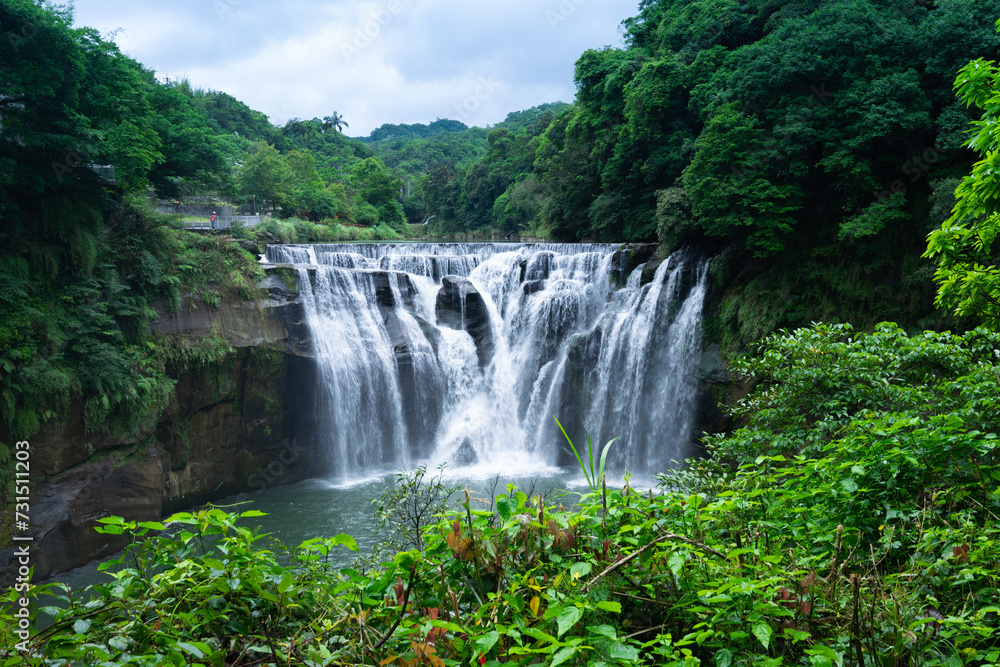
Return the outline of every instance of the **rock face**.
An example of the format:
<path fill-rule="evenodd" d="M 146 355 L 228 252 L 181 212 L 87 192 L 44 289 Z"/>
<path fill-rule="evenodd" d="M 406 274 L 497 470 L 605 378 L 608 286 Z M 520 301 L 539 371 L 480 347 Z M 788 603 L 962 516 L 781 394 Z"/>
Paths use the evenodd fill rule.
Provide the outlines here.
<path fill-rule="evenodd" d="M 189 345 L 224 338 L 236 351 L 219 361 L 173 373 L 176 383 L 171 401 L 155 416 L 128 432 L 107 434 L 85 433 L 82 403 L 72 406 L 64 423 L 50 423 L 31 440 L 31 494 L 32 552 L 35 581 L 112 554 L 124 545 L 124 540 L 93 531 L 99 518 L 115 515 L 134 521 L 158 520 L 167 514 L 237 493 L 290 483 L 311 476 L 314 470 L 310 441 L 312 404 L 304 389 L 313 386 L 315 364 L 304 356 L 310 347 L 304 312 L 294 287 L 294 278 L 276 266 L 261 285 L 263 299 L 257 304 L 250 302 L 224 303 L 217 309 L 203 307 L 166 316 L 153 327 L 161 334 L 180 337 Z M 0 587 L 13 582 L 12 548 L 0 550 Z"/>
<path fill-rule="evenodd" d="M 485 367 L 492 358 L 495 345 L 489 312 L 483 297 L 468 279 L 454 276 L 446 276 L 442 281 L 442 286 L 437 296 L 436 313 L 439 325 L 467 331 L 475 343 L 480 366 Z"/>
<path fill-rule="evenodd" d="M 648 264 L 643 273 L 642 285 L 652 281 L 653 273 L 661 261 L 654 256 L 657 249 L 657 244 L 645 243 L 627 244 L 618 250 L 612 263 L 610 280 L 618 287 L 624 287 L 630 274 L 641 264 Z"/>
<path fill-rule="evenodd" d="M 421 401 L 407 401 L 403 409 L 403 416 L 414 450 L 423 455 L 429 455 L 432 449 L 435 426 L 439 419 L 442 406 L 441 387 L 437 384 L 438 378 L 421 372 L 421 355 L 436 354 L 440 341 L 440 332 L 428 322 L 414 314 L 417 291 L 409 276 L 403 273 L 395 274 L 401 303 L 397 303 L 388 281 L 388 273 L 375 271 L 376 296 L 384 324 L 389 335 L 398 374 L 400 393 L 404 396 L 422 395 Z M 404 317 L 409 317 L 423 333 L 431 349 L 413 349 L 405 332 Z M 397 305 L 401 307 L 403 314 L 397 311 Z"/>
<path fill-rule="evenodd" d="M 561 415 L 570 415 L 579 414 L 579 406 L 586 404 L 587 387 L 593 382 L 587 369 L 595 367 L 600 353 L 604 332 L 600 327 L 596 327 L 590 332 L 575 336 L 569 343 L 566 371 L 559 409 Z M 554 428 L 550 427 L 553 435 L 560 447 L 557 465 L 564 466 L 576 466 L 577 462 L 571 449 L 562 434 Z M 568 436 L 578 448 L 585 447 L 587 432 L 582 420 L 577 419 L 563 424 Z"/>

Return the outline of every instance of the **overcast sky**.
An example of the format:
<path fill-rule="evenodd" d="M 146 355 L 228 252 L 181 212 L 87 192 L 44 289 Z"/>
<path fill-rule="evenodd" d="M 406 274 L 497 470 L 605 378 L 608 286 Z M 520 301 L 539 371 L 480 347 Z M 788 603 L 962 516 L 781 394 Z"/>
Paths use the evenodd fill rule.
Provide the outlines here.
<path fill-rule="evenodd" d="M 552 101 L 573 101 L 573 64 L 586 49 L 622 45 L 620 22 L 637 12 L 638 0 L 213 0 L 75 0 L 76 25 L 94 27 L 106 36 L 117 29 L 116 42 L 126 54 L 156 71 L 160 79 L 186 77 L 194 86 L 227 92 L 282 126 L 289 118 L 324 117 L 337 110 L 349 125 L 348 136 L 364 136 L 383 123 L 427 123 L 443 117 L 481 126 L 498 123 L 509 113 Z"/>

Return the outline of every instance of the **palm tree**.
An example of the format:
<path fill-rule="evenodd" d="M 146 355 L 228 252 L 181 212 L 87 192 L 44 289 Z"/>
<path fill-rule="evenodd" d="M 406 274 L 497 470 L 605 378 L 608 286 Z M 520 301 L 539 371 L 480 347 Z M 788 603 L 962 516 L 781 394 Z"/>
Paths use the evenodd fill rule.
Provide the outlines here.
<path fill-rule="evenodd" d="M 340 116 L 338 112 L 334 111 L 332 115 L 324 118 L 322 129 L 324 133 L 332 129 L 336 132 L 343 132 L 343 127 L 349 127 L 349 124 Z"/>

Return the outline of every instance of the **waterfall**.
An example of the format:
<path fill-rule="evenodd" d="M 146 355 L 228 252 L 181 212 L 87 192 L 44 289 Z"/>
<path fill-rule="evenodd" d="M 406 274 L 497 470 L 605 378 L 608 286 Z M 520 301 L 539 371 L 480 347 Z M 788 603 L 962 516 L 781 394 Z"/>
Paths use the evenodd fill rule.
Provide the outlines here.
<path fill-rule="evenodd" d="M 316 443 L 328 456 L 329 474 L 343 482 L 423 464 L 443 464 L 469 472 L 527 474 L 576 463 L 551 415 L 557 416 L 579 448 L 590 433 L 596 447 L 617 436 L 608 465 L 617 476 L 627 470 L 648 477 L 689 456 L 701 345 L 701 318 L 707 286 L 706 264 L 679 252 L 655 268 L 638 262 L 629 249 L 599 244 L 404 244 L 269 245 L 264 262 L 295 267 L 318 372 L 315 391 Z"/>

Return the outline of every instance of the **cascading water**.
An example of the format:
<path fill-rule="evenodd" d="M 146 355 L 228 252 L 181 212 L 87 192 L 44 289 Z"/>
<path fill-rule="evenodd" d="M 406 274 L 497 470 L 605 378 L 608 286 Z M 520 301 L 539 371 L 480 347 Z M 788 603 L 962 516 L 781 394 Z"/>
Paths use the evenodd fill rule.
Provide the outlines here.
<path fill-rule="evenodd" d="M 450 468 L 524 474 L 574 462 L 551 416 L 557 416 L 580 447 L 589 432 L 597 446 L 620 435 L 609 459 L 609 470 L 652 475 L 689 455 L 706 279 L 705 266 L 678 253 L 654 270 L 641 264 L 625 275 L 631 252 L 612 245 L 477 244 L 357 244 L 268 247 L 265 262 L 295 266 L 318 367 L 316 402 L 319 445 L 329 452 L 330 474 L 344 482 L 419 464 L 448 463 Z"/>

